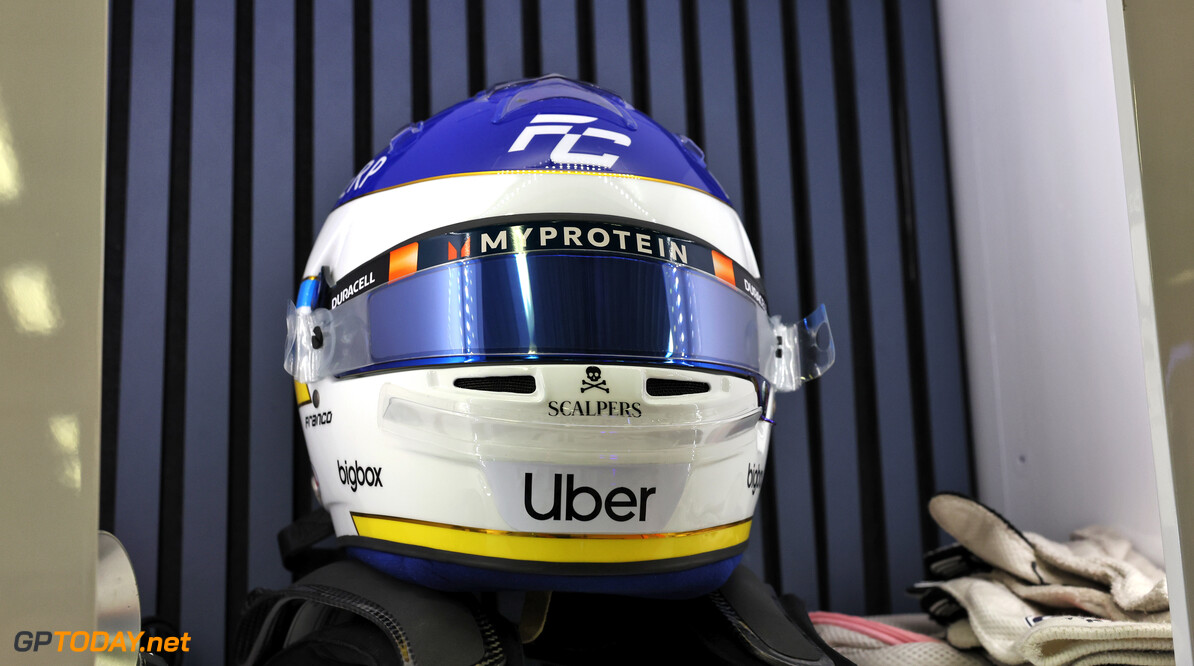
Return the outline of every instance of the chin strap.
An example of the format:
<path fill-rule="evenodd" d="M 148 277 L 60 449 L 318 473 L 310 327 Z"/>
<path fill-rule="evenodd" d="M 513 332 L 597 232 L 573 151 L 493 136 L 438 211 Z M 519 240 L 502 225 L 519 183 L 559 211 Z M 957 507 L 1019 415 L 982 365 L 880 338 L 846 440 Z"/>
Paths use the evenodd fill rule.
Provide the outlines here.
<path fill-rule="evenodd" d="M 301 517 L 280 530 L 277 535 L 278 544 L 284 567 L 296 576 L 302 576 L 336 559 L 338 552 L 335 548 L 317 547 L 320 542 L 335 536 L 334 529 L 329 512 L 322 507 Z"/>

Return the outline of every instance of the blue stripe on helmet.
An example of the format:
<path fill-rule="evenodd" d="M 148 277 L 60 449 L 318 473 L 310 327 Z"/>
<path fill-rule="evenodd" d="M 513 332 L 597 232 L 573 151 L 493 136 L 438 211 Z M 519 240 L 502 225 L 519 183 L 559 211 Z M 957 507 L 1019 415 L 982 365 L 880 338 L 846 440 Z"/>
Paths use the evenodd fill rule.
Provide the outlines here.
<path fill-rule="evenodd" d="M 702 152 L 690 141 L 667 130 L 609 91 L 555 75 L 508 84 L 485 91 L 426 120 L 406 127 L 390 143 L 386 150 L 366 164 L 343 192 L 336 206 L 370 193 L 428 179 L 454 175 L 508 171 L 544 170 L 633 176 L 670 182 L 703 191 L 729 204 L 728 196 L 707 169 Z"/>

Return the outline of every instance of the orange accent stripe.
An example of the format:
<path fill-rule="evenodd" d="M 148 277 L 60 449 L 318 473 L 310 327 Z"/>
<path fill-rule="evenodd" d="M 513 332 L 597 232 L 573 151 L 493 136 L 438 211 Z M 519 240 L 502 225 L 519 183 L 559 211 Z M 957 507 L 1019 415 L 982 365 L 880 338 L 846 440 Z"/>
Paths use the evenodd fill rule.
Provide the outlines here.
<path fill-rule="evenodd" d="M 457 259 L 458 254 L 455 245 L 448 241 L 448 259 L 449 261 Z"/>
<path fill-rule="evenodd" d="M 733 261 L 715 250 L 712 253 L 715 276 L 731 285 L 737 287 L 736 282 Z"/>
<path fill-rule="evenodd" d="M 470 251 L 471 237 L 466 237 L 463 245 L 460 251 L 460 257 L 462 258 L 469 257 L 471 252 Z"/>
<path fill-rule="evenodd" d="M 414 242 L 396 249 L 390 252 L 389 263 L 389 271 L 388 280 L 393 281 L 414 273 L 417 269 L 418 243 Z"/>

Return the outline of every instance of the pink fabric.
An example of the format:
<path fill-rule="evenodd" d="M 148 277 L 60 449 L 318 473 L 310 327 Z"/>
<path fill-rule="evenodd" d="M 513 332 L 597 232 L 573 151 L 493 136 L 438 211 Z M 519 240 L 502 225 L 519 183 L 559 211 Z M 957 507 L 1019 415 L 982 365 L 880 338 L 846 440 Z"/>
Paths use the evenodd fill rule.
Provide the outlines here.
<path fill-rule="evenodd" d="M 898 628 L 879 622 L 859 617 L 831 612 L 815 611 L 808 614 L 814 625 L 820 624 L 836 626 L 856 632 L 890 645 L 926 642 L 940 643 L 940 640 L 926 635 Z"/>

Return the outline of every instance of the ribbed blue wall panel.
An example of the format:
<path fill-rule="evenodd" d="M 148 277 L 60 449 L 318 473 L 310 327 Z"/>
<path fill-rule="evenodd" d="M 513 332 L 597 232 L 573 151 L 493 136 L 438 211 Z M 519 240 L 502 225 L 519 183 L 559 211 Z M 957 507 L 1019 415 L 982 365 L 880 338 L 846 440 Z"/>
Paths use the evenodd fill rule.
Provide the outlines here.
<path fill-rule="evenodd" d="M 431 113 L 437 113 L 466 98 L 473 93 L 468 86 L 467 35 L 465 0 L 437 0 L 427 3 L 429 12 Z M 403 42 L 394 42 L 394 48 L 401 48 Z"/>
<path fill-rule="evenodd" d="M 629 6 L 627 0 L 597 0 L 593 4 L 594 34 L 600 36 L 595 42 L 595 66 L 596 78 L 595 83 L 618 93 L 631 102 L 636 103 L 633 97 L 634 86 L 633 75 L 633 65 L 631 59 Z"/>
<path fill-rule="evenodd" d="M 224 580 L 226 535 L 224 522 L 209 517 L 227 515 L 227 495 L 218 481 L 228 477 L 230 324 L 232 196 L 233 95 L 234 81 L 234 1 L 216 0 L 197 4 L 195 14 L 195 39 L 191 181 L 187 339 L 186 418 L 184 448 L 184 475 L 181 598 L 188 601 L 182 605 L 179 624 L 192 634 L 197 658 L 205 661 L 221 657 L 224 640 L 224 589 L 209 582 Z"/>
<path fill-rule="evenodd" d="M 276 324 L 294 282 L 295 174 L 295 10 L 291 4 L 256 0 L 254 29 L 252 153 L 252 233 L 250 388 L 252 392 L 249 429 L 249 506 L 244 511 L 248 523 L 247 578 L 253 586 L 287 585 L 290 576 L 279 565 L 276 541 L 277 525 L 291 519 L 292 475 L 291 435 L 295 426 L 293 383 L 285 373 L 277 373 L 277 341 L 284 328 Z"/>
<path fill-rule="evenodd" d="M 407 37 L 410 33 L 410 4 L 408 0 L 373 3 L 372 31 L 373 99 L 373 142 L 377 152 L 403 127 L 411 122 L 411 93 L 410 86 L 411 54 Z"/>
<path fill-rule="evenodd" d="M 852 324 L 849 317 L 848 277 L 838 147 L 839 118 L 834 103 L 834 72 L 828 3 L 814 0 L 797 4 L 798 33 L 802 72 L 809 202 L 817 300 L 826 304 L 839 353 L 835 367 L 821 380 L 819 414 L 823 429 L 823 455 L 820 468 L 813 471 L 822 478 L 826 516 L 825 524 L 826 583 L 821 603 L 828 607 L 861 610 L 864 606 L 861 574 L 863 567 L 862 526 L 854 404 L 855 393 Z"/>
<path fill-rule="evenodd" d="M 359 141 L 376 153 L 400 127 L 498 82 L 554 71 L 577 77 L 586 71 L 673 130 L 695 138 L 752 232 L 773 308 L 790 320 L 823 301 L 829 310 L 838 350 L 837 366 L 810 390 L 781 396 L 772 456 L 747 562 L 784 592 L 798 594 L 812 607 L 860 614 L 912 609 L 901 590 L 920 577 L 920 552 L 940 539 L 924 514 L 923 499 L 934 490 L 971 491 L 970 442 L 932 1 L 734 0 L 329 0 L 216 0 L 182 6 L 194 39 L 188 68 L 175 69 L 173 3 L 138 3 L 132 7 L 131 64 L 128 69 L 127 150 L 125 213 L 107 223 L 126 234 L 119 317 L 105 319 L 106 333 L 122 340 L 119 355 L 105 357 L 105 369 L 120 373 L 119 392 L 105 395 L 105 414 L 118 421 L 102 448 L 113 461 L 103 483 L 101 526 L 115 530 L 133 556 L 146 616 L 177 607 L 169 621 L 196 638 L 187 664 L 223 664 L 227 628 L 248 588 L 286 585 L 274 535 L 311 502 L 306 459 L 296 447 L 293 387 L 280 366 L 283 307 L 292 296 L 301 257 L 345 183 L 361 165 Z M 184 396 L 165 395 L 166 318 L 172 136 L 180 130 L 172 103 L 175 71 L 190 72 L 189 195 Z M 185 400 L 183 440 L 163 445 L 163 412 Z M 228 399 L 234 382 L 248 390 L 248 425 L 239 426 Z M 162 479 L 162 455 L 180 446 L 183 464 L 176 478 Z M 159 581 L 159 564 L 181 550 L 181 573 Z M 237 136 L 249 142 L 250 163 L 236 171 Z M 236 273 L 235 238 L 244 240 L 251 263 Z M 159 530 L 159 519 L 181 523 L 181 534 Z M 246 307 L 243 330 L 234 329 L 237 307 Z M 167 489 L 181 486 L 181 508 Z"/>
<path fill-rule="evenodd" d="M 921 571 L 919 530 L 906 529 L 908 517 L 918 513 L 917 484 L 910 482 L 916 478 L 915 447 L 905 313 L 906 304 L 901 291 L 902 275 L 898 200 L 888 87 L 886 48 L 884 32 L 883 9 L 879 3 L 853 3 L 851 9 L 858 104 L 867 258 L 873 338 L 879 437 L 882 444 L 882 500 L 886 510 L 885 533 L 888 556 L 889 598 L 893 601 L 905 600 L 903 592 Z M 911 611 L 915 604 L 899 604 L 900 611 Z"/>
<path fill-rule="evenodd" d="M 113 529 L 127 548 L 138 577 L 139 590 L 147 609 L 155 608 L 157 568 L 160 460 L 158 453 L 162 422 L 165 298 L 167 215 L 168 206 L 173 12 L 169 3 L 143 3 L 136 6 L 133 18 L 130 83 L 128 167 L 126 228 L 122 326 L 115 330 L 123 336 L 121 359 L 105 359 L 105 368 L 119 362 L 121 381 L 119 396 L 104 396 L 104 400 L 119 399 L 119 452 L 115 480 L 109 480 L 103 491 L 116 493 Z M 104 335 L 115 334 L 108 327 Z"/>
<path fill-rule="evenodd" d="M 576 5 L 571 2 L 554 2 L 546 1 L 540 3 L 540 45 L 542 56 L 542 72 L 547 73 L 557 73 L 574 78 L 579 77 L 579 70 Z"/>
<path fill-rule="evenodd" d="M 650 83 L 650 93 L 648 104 L 638 102 L 639 107 L 647 110 L 654 119 L 675 132 L 683 134 L 692 133 L 686 122 L 685 76 L 687 67 L 683 55 L 680 9 L 680 0 L 656 0 L 645 2 L 647 55 L 648 64 L 647 77 Z"/>
<path fill-rule="evenodd" d="M 758 214 L 762 235 L 766 240 L 757 249 L 769 301 L 775 311 L 801 313 L 799 269 L 796 256 L 796 203 L 791 193 L 793 166 L 790 150 L 790 126 L 786 107 L 788 91 L 785 78 L 784 29 L 780 0 L 749 3 L 750 56 L 757 166 Z M 815 536 L 812 476 L 809 455 L 807 393 L 780 394 L 777 400 L 777 413 L 784 415 L 776 421 L 772 436 L 773 471 L 766 481 L 774 486 L 780 511 L 775 534 L 781 557 L 780 577 L 784 589 L 799 596 L 812 607 L 821 607 L 817 579 L 817 553 Z"/>

